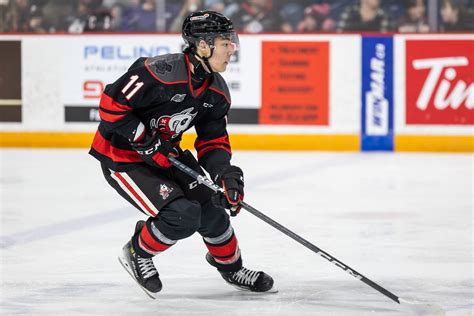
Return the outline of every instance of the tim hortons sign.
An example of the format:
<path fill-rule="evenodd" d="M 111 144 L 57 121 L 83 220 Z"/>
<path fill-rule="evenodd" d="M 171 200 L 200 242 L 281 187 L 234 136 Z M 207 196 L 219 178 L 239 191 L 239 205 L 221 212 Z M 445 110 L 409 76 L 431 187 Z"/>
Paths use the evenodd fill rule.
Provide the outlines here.
<path fill-rule="evenodd" d="M 461 125 L 474 125 L 474 40 L 418 40 L 406 42 L 406 124 L 438 124 Z"/>

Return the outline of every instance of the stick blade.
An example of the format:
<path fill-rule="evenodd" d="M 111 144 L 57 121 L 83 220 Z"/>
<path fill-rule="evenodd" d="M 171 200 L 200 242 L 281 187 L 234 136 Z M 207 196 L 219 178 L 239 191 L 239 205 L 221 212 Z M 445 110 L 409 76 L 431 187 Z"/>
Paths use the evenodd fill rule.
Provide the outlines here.
<path fill-rule="evenodd" d="M 399 298 L 400 305 L 402 309 L 408 311 L 413 315 L 420 315 L 418 316 L 427 315 L 431 315 L 442 316 L 446 315 L 446 313 L 441 306 L 440 306 L 436 304 L 430 304 L 419 302 L 412 300 L 407 300 L 405 299 Z"/>

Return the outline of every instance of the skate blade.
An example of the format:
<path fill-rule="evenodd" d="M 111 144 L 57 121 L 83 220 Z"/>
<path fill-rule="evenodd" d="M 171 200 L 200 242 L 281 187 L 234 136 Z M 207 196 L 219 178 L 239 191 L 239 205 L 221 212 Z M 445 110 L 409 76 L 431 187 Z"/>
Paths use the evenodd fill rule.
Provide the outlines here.
<path fill-rule="evenodd" d="M 277 289 L 271 288 L 270 290 L 263 292 L 259 292 L 248 290 L 250 289 L 240 287 L 236 285 L 228 283 L 232 286 L 240 291 L 244 293 L 247 293 L 251 295 L 253 294 L 258 295 L 275 294 L 279 292 Z"/>
<path fill-rule="evenodd" d="M 122 266 L 137 284 L 151 299 L 156 299 L 155 294 L 156 293 L 151 292 L 146 289 L 139 283 L 138 282 L 134 276 L 132 271 L 125 259 L 120 256 L 117 258 Z"/>

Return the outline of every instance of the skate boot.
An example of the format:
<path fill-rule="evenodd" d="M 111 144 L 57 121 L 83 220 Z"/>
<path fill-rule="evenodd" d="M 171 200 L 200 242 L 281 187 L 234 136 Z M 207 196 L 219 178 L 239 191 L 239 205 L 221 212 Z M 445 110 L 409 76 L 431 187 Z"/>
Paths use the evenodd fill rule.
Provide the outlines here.
<path fill-rule="evenodd" d="M 271 290 L 274 282 L 272 277 L 261 271 L 255 271 L 242 267 L 241 269 L 235 272 L 231 272 L 219 271 L 221 275 L 226 282 L 239 289 L 244 290 L 255 292 L 267 292 Z M 217 268 L 219 265 L 215 260 L 210 253 L 206 253 L 206 260 L 213 266 Z"/>
<path fill-rule="evenodd" d="M 162 288 L 162 284 L 158 272 L 155 267 L 152 258 L 144 258 L 139 256 L 134 249 L 131 241 L 128 241 L 122 249 L 122 254 L 118 257 L 119 261 L 125 269 L 139 285 L 151 298 L 155 298 L 153 294 L 159 292 Z M 145 223 L 143 220 L 136 223 L 135 234 L 139 234 Z"/>

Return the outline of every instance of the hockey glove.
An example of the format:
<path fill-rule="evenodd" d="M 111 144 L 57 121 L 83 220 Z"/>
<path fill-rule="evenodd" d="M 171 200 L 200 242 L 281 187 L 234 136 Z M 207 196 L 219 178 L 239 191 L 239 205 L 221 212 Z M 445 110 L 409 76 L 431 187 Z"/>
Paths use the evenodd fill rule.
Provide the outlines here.
<path fill-rule="evenodd" d="M 218 174 L 215 181 L 217 185 L 221 185 L 225 192 L 223 193 L 217 193 L 212 196 L 212 201 L 214 205 L 218 207 L 222 207 L 230 210 L 230 216 L 236 216 L 240 211 L 241 207 L 240 203 L 244 197 L 244 179 L 242 170 L 238 167 L 234 166 L 227 166 Z"/>
<path fill-rule="evenodd" d="M 143 161 L 154 167 L 167 168 L 171 167 L 171 164 L 167 157 L 170 155 L 176 157 L 180 154 L 178 151 L 169 141 L 165 140 L 156 131 L 150 136 L 145 136 L 143 140 L 140 142 L 131 143 L 133 149 L 139 154 Z"/>

